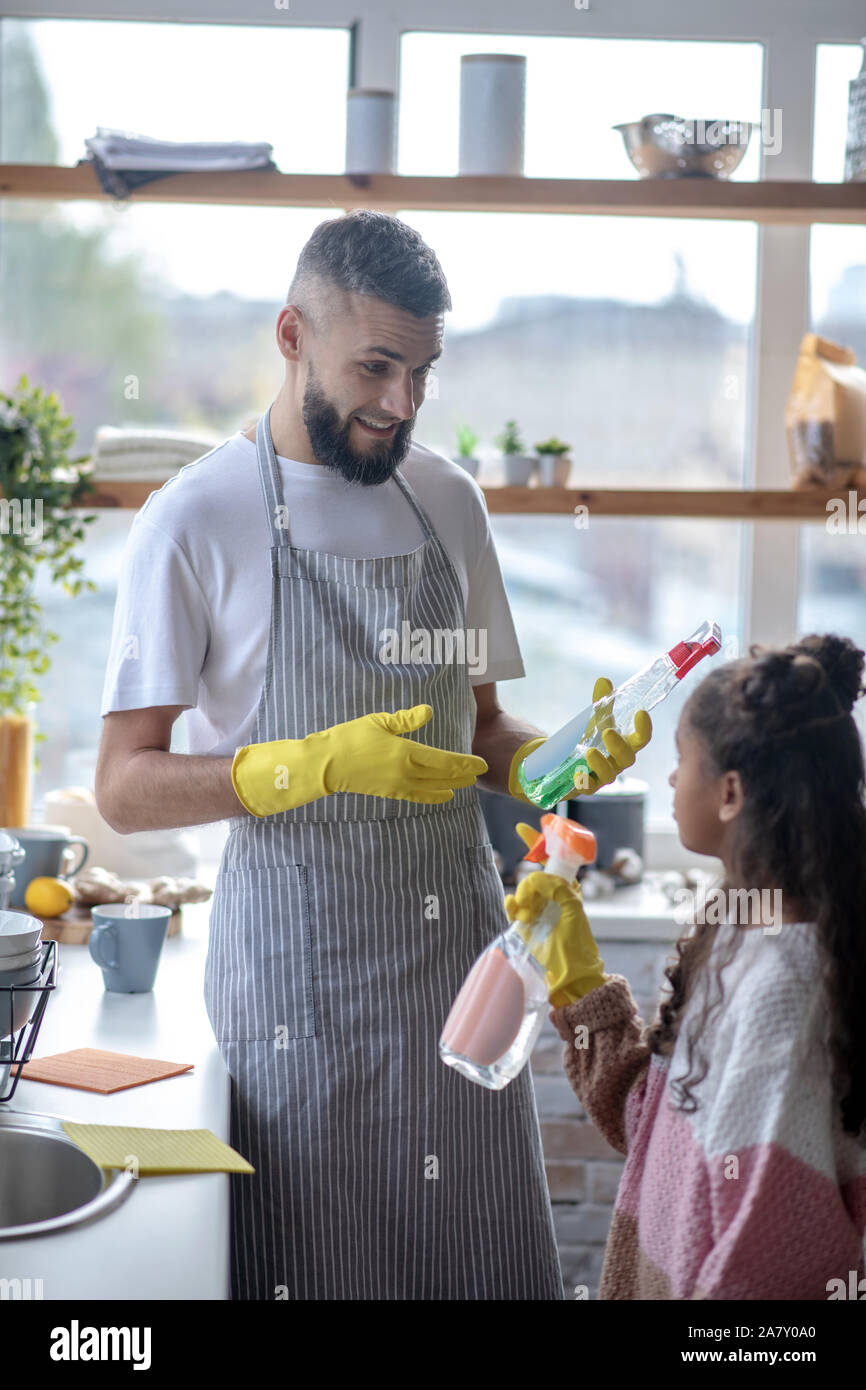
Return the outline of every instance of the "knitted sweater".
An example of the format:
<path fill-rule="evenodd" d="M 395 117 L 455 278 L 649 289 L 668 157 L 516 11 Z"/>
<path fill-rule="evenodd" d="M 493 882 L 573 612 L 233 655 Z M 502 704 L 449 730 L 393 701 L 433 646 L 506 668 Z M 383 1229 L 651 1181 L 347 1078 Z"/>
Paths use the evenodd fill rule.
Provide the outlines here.
<path fill-rule="evenodd" d="M 669 1082 L 686 1076 L 686 1031 L 705 999 L 701 987 L 686 1007 L 673 1054 L 666 1059 L 650 1053 L 643 1039 L 644 1027 L 625 977 L 613 975 L 578 1002 L 552 1012 L 551 1018 L 566 1043 L 564 1070 L 589 1116 L 611 1145 L 626 1156 L 609 1233 L 599 1295 L 601 1299 L 827 1300 L 829 1280 L 840 1279 L 849 1288 L 851 1270 L 861 1279 L 866 1268 L 866 1146 L 844 1132 L 831 1092 L 826 1003 L 813 924 L 783 925 L 777 935 L 722 924 L 715 940 L 709 969 L 726 945 L 726 932 L 739 930 L 745 939 L 721 976 L 725 997 L 694 1046 L 708 1064 L 705 1079 L 689 1087 L 699 1106 L 694 1112 L 677 1108 Z"/>

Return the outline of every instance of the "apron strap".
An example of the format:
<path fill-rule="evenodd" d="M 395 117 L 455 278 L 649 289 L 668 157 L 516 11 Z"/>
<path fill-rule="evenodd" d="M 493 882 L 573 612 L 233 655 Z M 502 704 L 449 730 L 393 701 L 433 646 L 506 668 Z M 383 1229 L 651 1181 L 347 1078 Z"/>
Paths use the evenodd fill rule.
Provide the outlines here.
<path fill-rule="evenodd" d="M 257 464 L 264 497 L 265 507 L 271 531 L 273 546 L 289 546 L 288 527 L 278 525 L 278 509 L 284 507 L 284 502 L 281 483 L 269 422 L 270 406 L 259 418 L 256 431 Z"/>
<path fill-rule="evenodd" d="M 278 525 L 278 508 L 284 508 L 282 486 L 269 423 L 270 407 L 259 418 L 256 431 L 257 463 L 273 544 L 277 546 L 289 546 L 288 526 Z M 392 476 L 417 517 L 426 540 L 436 538 L 431 521 L 402 472 L 397 467 Z"/>
<path fill-rule="evenodd" d="M 420 503 L 415 493 L 398 467 L 393 474 L 394 480 L 413 509 L 418 519 L 424 533 L 425 539 L 435 539 L 435 533 L 429 518 Z"/>

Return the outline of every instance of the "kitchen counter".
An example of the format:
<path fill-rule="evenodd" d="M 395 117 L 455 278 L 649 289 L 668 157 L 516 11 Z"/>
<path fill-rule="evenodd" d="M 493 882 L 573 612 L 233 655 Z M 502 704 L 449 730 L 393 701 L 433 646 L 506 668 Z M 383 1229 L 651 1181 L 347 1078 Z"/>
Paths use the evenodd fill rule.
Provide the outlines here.
<path fill-rule="evenodd" d="M 87 1122 L 167 1128 L 208 1128 L 228 1143 L 230 1082 L 210 1028 L 202 996 L 210 904 L 185 905 L 181 934 L 166 939 L 153 993 L 145 995 L 108 994 L 86 946 L 59 945 L 60 982 L 48 1004 L 35 1050 L 37 1057 L 87 1046 L 195 1065 L 190 1073 L 105 1096 L 21 1079 L 8 1108 Z M 229 1178 L 225 1173 L 141 1178 L 121 1207 L 88 1225 L 51 1235 L 13 1242 L 0 1240 L 0 1278 L 40 1280 L 44 1299 L 224 1300 L 229 1297 Z M 586 911 L 610 970 L 623 970 L 637 987 L 657 988 L 666 952 L 680 933 L 672 905 L 658 887 L 659 875 L 648 874 L 639 885 L 619 887 L 609 896 L 585 901 Z"/>
<path fill-rule="evenodd" d="M 230 1081 L 213 1035 L 202 998 L 210 902 L 184 906 L 181 932 L 165 941 L 153 992 L 141 995 L 108 993 L 86 945 L 60 945 L 58 987 L 50 998 L 34 1051 L 40 1057 L 84 1046 L 182 1063 L 194 1063 L 192 1072 L 107 1095 L 21 1079 L 6 1109 L 48 1114 L 81 1122 L 165 1128 L 209 1129 L 228 1143 Z M 43 1299 L 223 1300 L 229 1297 L 229 1178 L 226 1173 L 142 1177 L 119 1208 L 89 1224 L 66 1231 L 17 1241 L 0 1241 L 0 1278 L 40 1279 Z"/>
<path fill-rule="evenodd" d="M 677 920 L 678 908 L 662 891 L 660 884 L 665 874 L 656 871 L 646 873 L 638 884 L 617 886 L 612 893 L 605 896 L 583 898 L 583 903 L 587 918 L 596 939 L 627 942 L 636 941 L 651 941 L 674 944 L 684 928 Z M 697 867 L 696 872 L 707 886 L 713 881 L 713 874 Z"/>

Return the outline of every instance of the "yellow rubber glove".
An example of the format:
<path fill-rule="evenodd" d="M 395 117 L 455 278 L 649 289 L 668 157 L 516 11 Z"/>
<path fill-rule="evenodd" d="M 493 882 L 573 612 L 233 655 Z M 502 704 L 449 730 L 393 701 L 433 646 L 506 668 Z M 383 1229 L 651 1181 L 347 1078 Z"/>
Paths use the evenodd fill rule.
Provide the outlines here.
<path fill-rule="evenodd" d="M 625 739 L 614 727 L 604 729 L 602 735 L 608 756 L 597 749 L 589 749 L 585 757 L 590 769 L 590 785 L 584 785 L 586 775 L 581 767 L 575 772 L 573 797 L 593 794 L 601 786 L 613 782 L 620 773 L 634 764 L 636 755 L 650 740 L 652 733 L 651 717 L 647 711 L 640 710 L 635 713 L 635 731 Z M 510 765 L 508 785 L 510 795 L 528 804 L 533 804 L 523 791 L 517 777 L 517 770 L 522 761 L 546 741 L 546 737 L 536 737 L 520 747 L 515 754 Z M 599 676 L 593 688 L 592 703 L 612 693 L 614 687 L 609 679 Z"/>
<path fill-rule="evenodd" d="M 560 906 L 559 920 L 542 943 L 532 949 L 532 953 L 544 970 L 551 1004 L 557 1008 L 575 1002 L 606 981 L 604 966 L 583 909 L 579 884 L 569 885 L 562 877 L 544 872 L 533 872 L 520 881 L 514 895 L 506 896 L 504 904 L 506 913 L 528 943 L 531 938 L 534 923 L 552 900 Z M 521 822 L 515 828 L 530 848 L 536 842 L 539 831 Z"/>
<path fill-rule="evenodd" d="M 434 711 L 425 703 L 406 710 L 368 714 L 296 740 L 277 740 L 243 746 L 236 751 L 231 768 L 232 783 L 239 800 L 254 816 L 261 817 L 294 808 L 335 792 L 348 792 L 432 804 L 453 800 L 453 788 L 472 785 L 488 768 L 484 759 L 433 747 L 400 737 L 426 724 Z"/>

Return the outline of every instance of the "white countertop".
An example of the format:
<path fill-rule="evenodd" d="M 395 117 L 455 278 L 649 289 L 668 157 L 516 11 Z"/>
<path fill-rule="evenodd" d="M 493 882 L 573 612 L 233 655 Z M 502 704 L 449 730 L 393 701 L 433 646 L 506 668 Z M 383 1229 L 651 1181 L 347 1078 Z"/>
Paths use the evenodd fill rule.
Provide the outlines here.
<path fill-rule="evenodd" d="M 674 943 L 679 937 L 684 927 L 676 920 L 676 907 L 660 889 L 661 872 L 648 872 L 638 884 L 617 886 L 610 895 L 593 898 L 586 896 L 583 900 L 585 912 L 594 936 L 600 941 L 648 941 Z M 712 876 L 702 872 L 708 882 Z"/>
<path fill-rule="evenodd" d="M 193 1065 L 192 1072 L 106 1095 L 21 1079 L 5 1109 L 42 1113 L 82 1122 L 165 1128 L 209 1129 L 228 1143 L 230 1082 L 212 1032 L 202 997 L 210 902 L 183 907 L 182 933 L 166 939 L 153 991 L 148 994 L 116 994 L 105 991 L 100 969 L 92 962 L 87 945 L 59 945 L 59 983 L 48 1003 L 34 1051 L 37 1058 L 86 1046 Z M 229 1178 L 227 1173 L 142 1177 L 119 1208 L 85 1226 L 18 1241 L 0 1241 L 0 1278 L 41 1279 L 44 1299 L 223 1300 L 229 1297 Z"/>

